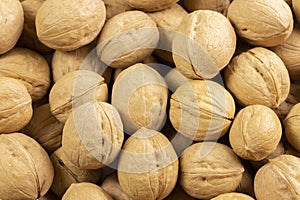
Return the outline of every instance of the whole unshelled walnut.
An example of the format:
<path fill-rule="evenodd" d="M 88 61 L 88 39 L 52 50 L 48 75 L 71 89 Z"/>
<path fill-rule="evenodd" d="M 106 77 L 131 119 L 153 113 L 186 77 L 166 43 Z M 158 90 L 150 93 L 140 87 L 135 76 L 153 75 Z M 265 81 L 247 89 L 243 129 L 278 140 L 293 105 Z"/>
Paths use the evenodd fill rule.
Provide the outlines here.
<path fill-rule="evenodd" d="M 186 9 L 190 12 L 192 12 L 196 10 L 213 10 L 221 13 L 226 16 L 228 8 L 231 2 L 231 0 L 182 0 L 182 3 L 185 9 Z"/>
<path fill-rule="evenodd" d="M 290 111 L 287 116 L 284 120 L 285 135 L 288 141 L 293 147 L 299 151 L 300 151 L 300 103 L 295 104 Z"/>
<path fill-rule="evenodd" d="M 258 104 L 264 105 L 271 108 L 277 108 L 288 96 L 290 88 L 290 80 L 288 72 L 283 62 L 274 52 L 262 47 L 256 47 L 240 54 L 233 58 L 229 64 L 225 69 L 224 76 L 226 86 L 232 93 L 238 103 L 243 106 Z"/>
<path fill-rule="evenodd" d="M 237 35 L 244 39 L 251 44 L 256 46 L 269 47 L 279 45 L 287 39 L 291 33 L 293 28 L 293 17 L 291 9 L 288 5 L 284 0 L 234 0 L 230 5 L 228 9 L 228 18 L 232 23 L 235 28 Z"/>
<path fill-rule="evenodd" d="M 126 0 L 127 4 L 136 9 L 139 10 L 150 12 L 156 11 L 163 10 L 169 7 L 170 7 L 180 0 L 163 0 L 165 1 L 157 0 Z"/>

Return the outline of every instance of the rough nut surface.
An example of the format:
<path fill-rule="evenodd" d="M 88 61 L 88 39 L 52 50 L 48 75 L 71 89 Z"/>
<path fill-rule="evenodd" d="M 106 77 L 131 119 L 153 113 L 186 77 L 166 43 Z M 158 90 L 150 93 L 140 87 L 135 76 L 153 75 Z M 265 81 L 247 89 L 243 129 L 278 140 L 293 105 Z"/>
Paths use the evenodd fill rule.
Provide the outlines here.
<path fill-rule="evenodd" d="M 222 144 L 213 142 L 200 142 L 192 145 L 185 150 L 180 160 L 180 173 L 179 182 L 184 190 L 191 196 L 198 199 L 209 199 L 224 193 L 233 192 L 237 187 L 241 181 L 243 172 L 244 172 L 244 167 L 239 159 L 230 148 Z"/>
<path fill-rule="evenodd" d="M 228 193 L 222 194 L 210 200 L 255 200 L 252 197 L 245 194 L 232 192 L 233 193 Z"/>
<path fill-rule="evenodd" d="M 300 1 L 298 0 L 292 0 L 292 5 L 295 16 L 298 22 L 299 24 L 300 22 Z"/>
<path fill-rule="evenodd" d="M 233 119 L 235 111 L 235 104 L 233 98 L 227 90 L 217 83 L 209 80 L 191 80 L 178 87 L 174 94 L 171 97 L 169 114 L 170 120 L 174 128 L 180 133 L 196 141 L 200 141 L 206 139 L 213 140 L 217 139 L 226 133 Z"/>
<path fill-rule="evenodd" d="M 258 104 L 264 105 L 271 108 L 277 108 L 288 96 L 290 88 L 290 80 L 288 72 L 282 60 L 273 52 L 265 48 L 260 47 L 256 47 L 240 54 L 233 58 L 224 72 L 225 83 L 228 88 L 236 99 L 239 104 L 243 106 Z"/>
<path fill-rule="evenodd" d="M 296 103 L 298 104 L 294 105 L 288 114 L 284 121 L 285 135 L 287 139 L 292 146 L 299 151 L 300 151 L 300 103 Z"/>
<path fill-rule="evenodd" d="M 219 12 L 226 16 L 228 8 L 231 2 L 231 0 L 192 0 L 183 0 L 182 3 L 182 4 L 186 10 L 187 9 L 190 12 L 192 12 L 196 10 L 211 10 Z"/>
<path fill-rule="evenodd" d="M 163 10 L 173 5 L 180 0 L 163 0 L 165 1 L 157 0 L 126 0 L 127 4 L 134 8 L 138 9 L 139 10 L 151 12 L 156 11 Z"/>

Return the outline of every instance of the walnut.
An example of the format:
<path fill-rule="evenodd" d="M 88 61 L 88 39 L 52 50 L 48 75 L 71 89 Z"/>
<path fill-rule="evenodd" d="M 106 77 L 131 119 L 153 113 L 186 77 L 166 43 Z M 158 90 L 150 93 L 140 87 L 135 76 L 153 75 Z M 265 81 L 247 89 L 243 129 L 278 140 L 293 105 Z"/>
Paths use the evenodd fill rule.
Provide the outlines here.
<path fill-rule="evenodd" d="M 299 151 L 300 151 L 300 139 L 299 132 L 300 128 L 299 124 L 300 120 L 300 114 L 299 116 L 300 110 L 300 103 L 296 103 L 292 108 L 285 119 L 284 120 L 285 135 L 288 141 L 293 147 Z"/>

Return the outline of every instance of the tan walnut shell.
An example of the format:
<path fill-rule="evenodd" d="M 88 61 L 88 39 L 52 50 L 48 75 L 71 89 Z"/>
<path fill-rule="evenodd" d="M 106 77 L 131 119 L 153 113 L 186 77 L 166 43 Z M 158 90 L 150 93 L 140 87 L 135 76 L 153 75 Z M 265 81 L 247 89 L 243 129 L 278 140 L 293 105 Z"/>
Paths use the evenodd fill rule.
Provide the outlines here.
<path fill-rule="evenodd" d="M 259 200 L 282 199 L 300 199 L 300 183 L 299 179 L 300 163 L 300 158 L 294 156 L 288 155 L 282 155 L 274 159 L 271 159 L 267 164 L 260 168 L 256 174 L 254 181 L 255 196 Z"/>
<path fill-rule="evenodd" d="M 66 190 L 70 187 L 72 183 L 76 183 L 87 182 L 96 183 L 100 178 L 102 174 L 102 173 L 101 169 L 95 170 L 89 170 L 81 169 L 76 166 L 71 162 L 68 159 L 65 155 L 63 149 L 59 148 L 50 156 L 54 169 L 54 179 L 52 184 L 51 189 L 54 193 L 60 197 L 62 197 Z"/>
<path fill-rule="evenodd" d="M 108 103 L 95 101 L 86 103 L 74 109 L 66 122 L 63 130 L 62 145 L 63 150 L 67 158 L 75 165 L 82 169 L 98 169 L 113 162 L 117 156 L 121 148 L 124 137 L 122 121 L 116 109 Z"/>
<path fill-rule="evenodd" d="M 285 42 L 278 46 L 273 47 L 272 50 L 281 58 L 288 70 L 291 78 L 293 80 L 299 80 L 300 78 L 300 29 L 299 27 L 295 27 L 292 32 L 291 34 Z"/>
<path fill-rule="evenodd" d="M 45 96 L 50 86 L 50 69 L 46 59 L 39 54 L 31 50 L 23 48 L 15 48 L 5 54 L 0 56 L 0 76 L 4 76 L 13 78 L 21 80 L 26 87 L 33 101 L 36 101 L 40 99 Z"/>
<path fill-rule="evenodd" d="M 45 104 L 43 105 L 33 109 L 33 115 L 30 121 L 22 130 L 22 132 L 29 136 L 33 138 L 50 154 L 52 153 L 61 146 L 62 131 L 63 129 L 64 124 L 58 121 L 51 113 L 49 104 Z"/>
<path fill-rule="evenodd" d="M 284 42 L 288 38 L 292 31 L 293 27 L 293 17 L 292 12 L 290 8 L 287 3 L 282 0 L 254 0 L 250 1 L 246 0 L 234 0 L 230 5 L 228 9 L 228 18 L 232 23 L 235 28 L 237 35 L 244 39 L 251 44 L 256 46 L 269 47 L 278 45 Z"/>
<path fill-rule="evenodd" d="M 288 96 L 290 88 L 290 80 L 288 72 L 282 60 L 273 52 L 265 48 L 260 47 L 256 47 L 240 54 L 233 58 L 229 64 L 225 69 L 224 76 L 226 86 L 233 95 L 238 103 L 243 106 L 258 104 L 264 105 L 271 108 L 277 108 Z"/>
<path fill-rule="evenodd" d="M 173 5 L 180 0 L 163 0 L 165 1 L 157 0 L 126 0 L 127 4 L 136 9 L 139 10 L 150 12 L 162 10 L 167 9 L 167 8 L 172 6 Z"/>
<path fill-rule="evenodd" d="M 285 135 L 288 141 L 293 147 L 299 151 L 300 151 L 300 103 L 296 103 L 298 104 L 294 105 L 288 114 L 284 121 Z"/>
<path fill-rule="evenodd" d="M 234 29 L 228 19 L 224 16 L 216 11 L 204 10 L 197 10 L 185 16 L 176 30 L 177 32 L 173 39 L 173 44 L 172 48 L 173 58 L 177 69 L 188 78 L 195 79 L 209 79 L 215 77 L 219 72 L 222 69 L 227 65 L 235 52 L 236 44 L 236 37 Z"/>
<path fill-rule="evenodd" d="M 241 181 L 244 170 L 244 168 L 240 160 L 234 153 L 231 148 L 219 143 L 213 142 L 200 142 L 192 145 L 186 149 L 180 159 L 180 169 L 179 182 L 184 190 L 191 196 L 198 199 L 209 199 L 221 194 L 225 193 L 232 192 L 236 189 Z"/>
<path fill-rule="evenodd" d="M 145 128 L 141 128 L 134 133 L 125 143 L 123 147 L 118 165 L 118 178 L 122 189 L 128 196 L 134 200 L 150 200 L 163 199 L 168 196 L 175 187 L 178 175 L 178 159 L 175 151 L 172 145 L 166 137 L 162 133 Z"/>
<path fill-rule="evenodd" d="M 183 0 L 182 3 L 183 6 L 187 11 L 192 12 L 198 10 L 211 10 L 219 12 L 226 16 L 228 8 L 231 2 L 231 0 Z"/>
<path fill-rule="evenodd" d="M 235 107 L 234 99 L 227 90 L 217 83 L 209 80 L 191 80 L 178 87 L 174 94 L 171 96 L 170 103 L 169 117 L 174 128 L 180 133 L 196 141 L 207 140 L 215 140 L 225 134 L 229 127 L 234 117 Z"/>
<path fill-rule="evenodd" d="M 135 9 L 133 8 L 127 4 L 126 0 L 113 0 L 115 1 L 109 0 L 103 0 L 104 3 L 106 8 L 106 19 L 109 19 L 118 14 L 128 11 Z"/>
<path fill-rule="evenodd" d="M 161 77 L 159 73 L 147 65 L 140 63 L 138 63 L 122 71 L 118 76 L 114 83 L 112 91 L 112 105 L 116 107 L 119 112 L 123 122 L 125 132 L 131 134 L 133 133 L 143 126 L 154 130 L 159 130 L 164 124 L 166 117 L 166 109 L 168 98 L 168 89 L 163 77 Z"/>
<path fill-rule="evenodd" d="M 23 28 L 24 18 L 24 14 L 22 6 L 19 0 L 1 0 L 0 5 L 0 28 L 1 26 L 0 35 L 0 55 L 5 53 L 12 49 L 14 47 L 18 40 L 22 32 Z"/>
<path fill-rule="evenodd" d="M 239 156 L 247 160 L 251 160 L 258 161 L 264 159 L 274 151 L 279 143 L 282 135 L 282 130 L 281 123 L 275 112 L 269 108 L 265 106 L 259 105 L 250 105 L 239 111 L 232 124 L 229 135 L 230 143 L 232 147 L 234 152 Z"/>
<path fill-rule="evenodd" d="M 63 194 L 62 200 L 70 200 L 79 199 L 84 200 L 82 199 L 99 200 L 113 200 L 103 189 L 95 184 L 85 182 L 83 183 L 73 183 L 68 189 L 64 195 Z"/>
<path fill-rule="evenodd" d="M 227 193 L 219 195 L 217 197 L 210 199 L 213 200 L 255 200 L 252 197 L 242 193 L 230 192 L 232 193 Z"/>
<path fill-rule="evenodd" d="M 1 153 L 0 162 L 2 167 L 0 169 L 0 199 L 4 200 L 8 200 L 12 199 L 17 200 L 33 200 L 45 195 L 49 189 L 52 183 L 54 174 L 51 162 L 45 150 L 33 139 L 21 133 L 13 133 L 9 134 L 0 134 L 0 149 Z"/>
<path fill-rule="evenodd" d="M 156 47 L 159 40 L 159 32 L 157 28 L 156 23 L 145 13 L 141 11 L 127 11 L 114 16 L 107 21 L 104 26 L 101 32 L 98 40 L 97 51 L 98 55 L 103 62 L 113 68 L 125 68 L 136 63 L 143 61 L 146 57 L 150 55 Z"/>
<path fill-rule="evenodd" d="M 0 105 L 0 133 L 8 133 L 17 131 L 23 128 L 30 120 L 32 116 L 32 101 L 30 96 L 28 92 L 22 82 L 15 79 L 0 76 L 0 100 L 1 98 Z"/>
<path fill-rule="evenodd" d="M 300 1 L 298 0 L 292 0 L 292 5 L 293 9 L 296 19 L 298 22 L 299 24 L 300 22 Z"/>
<path fill-rule="evenodd" d="M 62 78 L 57 81 L 53 86 L 50 91 L 49 98 L 50 109 L 52 113 L 59 121 L 64 123 L 67 119 L 73 109 L 87 102 L 96 100 L 101 101 L 107 101 L 108 97 L 108 90 L 107 85 L 104 81 L 104 78 L 95 72 L 84 70 L 77 70 L 68 73 Z"/>
<path fill-rule="evenodd" d="M 106 17 L 106 11 L 105 6 L 102 0 L 87 0 L 83 1 L 79 0 L 47 0 L 41 6 L 36 16 L 36 27 L 37 35 L 40 41 L 47 46 L 55 50 L 68 51 L 74 50 L 90 43 L 95 39 L 103 27 Z"/>

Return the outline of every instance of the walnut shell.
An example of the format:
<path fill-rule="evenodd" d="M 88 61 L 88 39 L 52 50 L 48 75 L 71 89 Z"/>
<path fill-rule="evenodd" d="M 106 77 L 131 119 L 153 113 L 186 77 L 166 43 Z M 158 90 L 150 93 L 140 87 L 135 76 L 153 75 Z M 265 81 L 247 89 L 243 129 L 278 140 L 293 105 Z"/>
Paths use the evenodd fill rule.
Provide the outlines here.
<path fill-rule="evenodd" d="M 300 159 L 294 156 L 288 155 L 282 155 L 274 159 L 271 159 L 267 164 L 260 168 L 256 174 L 254 181 L 254 186 L 256 198 L 259 200 L 282 199 L 300 199 L 299 195 L 300 193 L 300 183 L 299 179 L 300 163 Z"/>
<path fill-rule="evenodd" d="M 50 109 L 52 113 L 59 121 L 64 123 L 67 119 L 73 109 L 87 102 L 95 100 L 102 101 L 107 101 L 108 97 L 108 90 L 107 85 L 104 81 L 104 78 L 95 72 L 84 70 L 77 70 L 67 73 L 63 78 L 58 80 L 52 87 L 49 95 L 49 99 Z"/>
<path fill-rule="evenodd" d="M 61 145 L 62 132 L 63 128 L 63 123 L 59 122 L 51 113 L 49 104 L 45 104 L 43 105 L 38 107 L 33 110 L 33 115 L 30 121 L 22 130 L 22 132 L 29 136 L 33 138 L 50 154 L 60 147 Z"/>
<path fill-rule="evenodd" d="M 26 87 L 33 101 L 39 100 L 45 96 L 50 86 L 50 69 L 46 59 L 39 54 L 31 50 L 23 48 L 15 48 L 5 54 L 0 56 L 0 76 L 4 76 L 13 78 L 21 80 Z"/>
<path fill-rule="evenodd" d="M 159 38 L 159 32 L 157 28 L 156 24 L 146 13 L 139 11 L 127 11 L 114 16 L 107 21 L 104 26 L 99 37 L 98 42 L 97 51 L 98 55 L 103 62 L 108 65 L 114 68 L 124 68 L 134 64 L 142 61 L 153 52 L 154 49 L 157 45 Z"/>
<path fill-rule="evenodd" d="M 154 130 L 160 130 L 164 124 L 166 117 L 166 108 L 168 100 L 168 89 L 164 80 L 159 73 L 147 65 L 140 63 L 138 63 L 122 71 L 118 76 L 114 83 L 112 91 L 112 104 L 116 107 L 120 114 L 124 125 L 124 129 L 126 133 L 131 134 L 133 133 L 143 126 Z"/>
<path fill-rule="evenodd" d="M 172 6 L 173 5 L 180 0 L 163 0 L 165 1 L 157 0 L 126 0 L 127 4 L 136 9 L 139 10 L 150 12 L 162 10 L 167 9 L 167 8 Z"/>
<path fill-rule="evenodd" d="M 170 105 L 169 116 L 173 126 L 176 130 L 185 136 L 197 141 L 206 140 L 213 140 L 217 139 L 226 133 L 233 119 L 235 111 L 235 104 L 233 98 L 227 90 L 217 83 L 209 80 L 191 80 L 178 87 L 174 94 L 171 96 Z"/>
<path fill-rule="evenodd" d="M 216 196 L 224 193 L 233 192 L 237 187 L 241 181 L 244 170 L 244 167 L 239 159 L 230 148 L 222 144 L 213 142 L 200 142 L 192 145 L 185 150 L 180 160 L 180 176 L 179 181 L 183 189 L 191 196 L 198 199 L 205 199 L 212 198 Z"/>
<path fill-rule="evenodd" d="M 231 0 L 183 0 L 182 3 L 183 6 L 187 11 L 192 12 L 198 10 L 211 10 L 219 12 L 226 16 L 228 8 L 231 2 Z"/>
<path fill-rule="evenodd" d="M 104 3 L 106 8 L 106 19 L 109 19 L 116 15 L 124 12 L 127 11 L 133 10 L 135 8 L 133 8 L 127 4 L 126 0 L 113 0 L 115 1 L 109 0 L 103 0 Z"/>
<path fill-rule="evenodd" d="M 51 189 L 55 194 L 61 197 L 62 197 L 66 190 L 70 187 L 72 183 L 76 183 L 87 182 L 96 183 L 100 179 L 102 172 L 101 170 L 89 170 L 81 169 L 76 166 L 71 162 L 68 159 L 64 153 L 63 149 L 61 148 L 60 148 L 54 152 L 50 157 L 54 168 L 54 179 L 52 184 Z"/>
<path fill-rule="evenodd" d="M 176 184 L 178 173 L 178 159 L 175 151 L 172 145 L 166 137 L 159 132 L 152 130 L 143 127 L 135 132 L 125 143 L 123 147 L 123 151 L 121 153 L 118 168 L 118 177 L 122 190 L 131 198 L 135 200 L 150 200 L 163 199 L 169 195 L 174 188 Z"/>
<path fill-rule="evenodd" d="M 236 116 L 232 124 L 229 135 L 230 143 L 232 147 L 234 152 L 239 156 L 247 160 L 251 160 L 258 161 L 264 159 L 274 151 L 279 143 L 282 135 L 282 130 L 281 123 L 274 111 L 269 108 L 265 106 L 259 105 L 251 105 L 253 106 L 248 106 L 241 110 Z"/>
<path fill-rule="evenodd" d="M 290 36 L 288 37 L 286 41 L 278 46 L 273 47 L 272 50 L 281 58 L 288 70 L 291 78 L 293 80 L 299 80 L 300 78 L 300 29 L 299 27 L 295 27 L 292 32 Z"/>
<path fill-rule="evenodd" d="M 62 200 L 68 200 L 81 199 L 100 200 L 113 200 L 102 188 L 94 184 L 90 183 L 73 183 L 68 189 L 64 195 L 63 194 Z"/>
<path fill-rule="evenodd" d="M 279 45 L 287 39 L 291 33 L 293 28 L 293 17 L 292 12 L 290 8 L 287 3 L 282 0 L 254 0 L 250 1 L 246 0 L 234 0 L 230 5 L 228 9 L 228 17 L 231 22 L 235 28 L 237 35 L 244 39 L 249 43 L 253 45 L 258 46 L 269 47 Z"/>
<path fill-rule="evenodd" d="M 300 1 L 298 0 L 292 0 L 292 6 L 296 19 L 298 22 L 299 24 L 300 22 Z"/>
<path fill-rule="evenodd" d="M 22 6 L 19 0 L 1 0 L 0 5 L 0 28 L 1 26 L 0 35 L 0 55 L 5 53 L 12 49 L 14 47 L 18 40 L 22 32 L 23 28 L 24 18 L 24 14 Z"/>
<path fill-rule="evenodd" d="M 22 82 L 15 79 L 0 76 L 0 100 L 1 98 L 0 105 L 0 133 L 8 133 L 17 131 L 23 128 L 30 120 L 32 116 L 32 101 L 30 96 Z"/>
<path fill-rule="evenodd" d="M 13 133 L 9 134 L 0 134 L 0 151 L 2 155 L 0 159 L 1 166 L 0 171 L 0 199 L 4 200 L 8 200 L 12 199 L 17 200 L 33 200 L 45 195 L 49 189 L 52 183 L 54 173 L 52 164 L 45 150 L 33 139 L 21 133 Z"/>
<path fill-rule="evenodd" d="M 227 193 L 219 195 L 216 197 L 210 200 L 255 200 L 252 197 L 242 193 L 238 193 L 232 192 L 231 193 Z"/>
<path fill-rule="evenodd" d="M 300 134 L 299 136 L 300 130 L 300 114 L 299 116 L 300 110 L 300 103 L 296 103 L 298 104 L 294 105 L 288 114 L 284 121 L 285 135 L 288 141 L 293 147 L 299 151 L 300 151 Z"/>
<path fill-rule="evenodd" d="M 264 105 L 271 108 L 277 108 L 288 96 L 290 88 L 290 80 L 288 72 L 282 60 L 273 52 L 265 48 L 260 47 L 256 47 L 240 54 L 233 58 L 233 59 L 226 68 L 224 74 L 225 83 L 228 88 L 236 99 L 239 104 L 243 106 L 258 104 Z"/>
<path fill-rule="evenodd" d="M 122 122 L 117 110 L 111 105 L 107 103 L 94 101 L 86 103 L 74 109 L 66 122 L 63 130 L 62 145 L 63 150 L 67 158 L 75 165 L 82 169 L 98 169 L 113 162 L 117 156 L 121 148 L 124 137 Z"/>
<path fill-rule="evenodd" d="M 41 6 L 36 16 L 36 29 L 38 38 L 42 43 L 51 48 L 56 50 L 67 51 L 74 50 L 90 43 L 97 37 L 104 24 L 106 16 L 106 11 L 105 6 L 102 0 L 87 0 L 83 1 L 79 0 L 47 0 Z"/>

